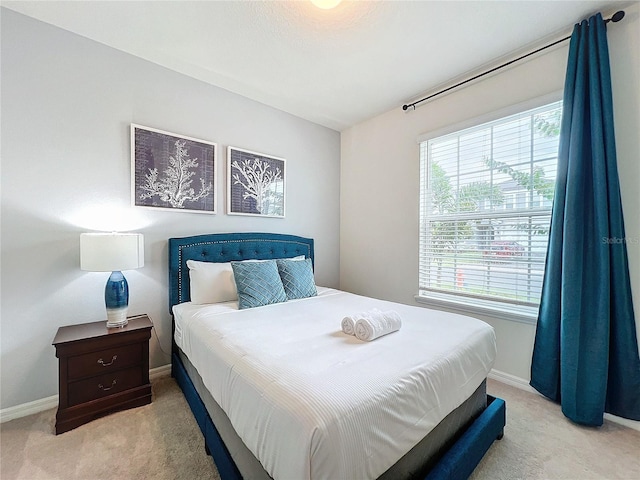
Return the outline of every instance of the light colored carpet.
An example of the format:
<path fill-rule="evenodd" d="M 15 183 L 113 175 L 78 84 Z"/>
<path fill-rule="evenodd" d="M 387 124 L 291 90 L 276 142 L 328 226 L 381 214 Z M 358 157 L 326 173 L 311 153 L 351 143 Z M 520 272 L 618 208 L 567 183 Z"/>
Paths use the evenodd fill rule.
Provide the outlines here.
<path fill-rule="evenodd" d="M 506 400 L 507 422 L 503 439 L 494 443 L 472 475 L 470 480 L 553 479 L 580 480 L 587 479 L 617 479 L 640 480 L 640 432 L 606 420 L 602 427 L 585 427 L 572 423 L 562 414 L 560 406 L 540 395 L 515 388 L 496 381 L 488 380 L 488 393 Z"/>
<path fill-rule="evenodd" d="M 73 479 L 90 480 L 165 479 L 178 480 L 220 479 L 210 456 L 205 455 L 201 434 L 179 388 L 169 376 L 153 381 L 153 401 L 150 405 L 109 415 L 61 435 L 54 435 L 55 409 L 1 424 L 0 453 L 0 476 L 2 480 Z M 507 400 L 507 423 L 503 440 L 495 442 L 472 476 L 471 480 L 554 479 L 640 479 L 640 432 L 608 422 L 599 429 L 576 426 L 564 418 L 558 406 L 540 396 L 489 380 L 489 393 Z"/>
<path fill-rule="evenodd" d="M 152 404 L 111 414 L 59 435 L 54 435 L 55 409 L 13 420 L 1 425 L 0 440 L 0 479 L 45 480 L 117 480 L 140 479 L 174 480 L 220 479 L 211 457 L 204 452 L 202 435 L 181 391 L 173 379 L 166 375 L 152 382 Z"/>

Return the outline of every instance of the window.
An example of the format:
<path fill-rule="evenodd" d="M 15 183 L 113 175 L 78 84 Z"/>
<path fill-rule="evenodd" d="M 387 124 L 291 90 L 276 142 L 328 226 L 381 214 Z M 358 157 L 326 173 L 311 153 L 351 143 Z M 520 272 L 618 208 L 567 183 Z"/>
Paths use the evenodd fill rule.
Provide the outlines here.
<path fill-rule="evenodd" d="M 419 300 L 426 299 L 469 305 L 488 305 L 493 309 L 509 309 L 514 312 L 537 312 L 540 300 L 555 180 L 561 110 L 561 101 L 428 140 L 420 142 L 420 231 Z"/>

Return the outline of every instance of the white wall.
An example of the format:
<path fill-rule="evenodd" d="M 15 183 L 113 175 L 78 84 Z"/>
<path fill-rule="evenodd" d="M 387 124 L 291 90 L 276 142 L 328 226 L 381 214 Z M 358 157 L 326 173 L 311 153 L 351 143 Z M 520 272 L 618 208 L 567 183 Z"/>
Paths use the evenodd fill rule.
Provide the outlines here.
<path fill-rule="evenodd" d="M 340 133 L 336 132 L 174 72 L 8 10 L 2 9 L 1 105 L 2 173 L 1 407 L 5 408 L 57 394 L 57 360 L 51 342 L 59 326 L 105 319 L 103 293 L 108 274 L 83 272 L 79 268 L 79 233 L 94 230 L 136 231 L 145 234 L 145 267 L 125 273 L 130 287 L 130 313 L 149 313 L 163 349 L 170 352 L 171 329 L 167 288 L 167 237 L 234 231 L 270 231 L 313 237 L 316 242 L 316 279 L 319 284 L 337 287 L 339 279 L 339 189 Z M 179 213 L 130 207 L 130 122 L 218 143 L 218 215 Z M 287 219 L 265 219 L 224 215 L 224 148 L 230 145 L 287 158 Z M 151 340 L 151 367 L 167 364 L 171 360 L 161 350 L 154 334 Z"/>
<path fill-rule="evenodd" d="M 341 165 L 341 196 L 340 281 L 342 289 L 362 294 L 414 305 L 418 279 L 418 239 L 419 149 L 416 139 L 420 135 L 563 89 L 569 42 L 563 46 L 450 94 L 421 105 L 414 111 L 403 112 L 401 106 L 342 132 Z M 640 17 L 640 3 L 626 9 L 626 18 L 620 23 L 609 25 L 608 34 L 612 70 L 618 162 L 627 235 L 631 278 L 639 338 L 640 334 L 640 164 Z M 481 316 L 496 329 L 498 344 L 497 370 L 528 380 L 536 326 Z"/>

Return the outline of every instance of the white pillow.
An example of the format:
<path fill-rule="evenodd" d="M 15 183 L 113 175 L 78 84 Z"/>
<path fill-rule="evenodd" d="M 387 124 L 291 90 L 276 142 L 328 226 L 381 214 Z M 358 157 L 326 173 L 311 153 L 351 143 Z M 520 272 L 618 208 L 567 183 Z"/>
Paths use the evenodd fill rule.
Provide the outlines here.
<path fill-rule="evenodd" d="M 305 260 L 305 255 L 301 255 L 294 257 L 281 259 L 283 260 L 287 260 L 298 261 Z M 249 259 L 247 260 L 243 260 L 239 262 L 266 262 L 271 261 L 277 259 L 269 259 L 263 260 L 253 259 Z"/>
<path fill-rule="evenodd" d="M 231 262 L 223 263 L 205 262 L 189 260 L 186 262 L 189 269 L 190 283 L 190 292 L 191 302 L 197 304 L 207 304 L 225 302 L 237 300 L 237 293 Z"/>
<path fill-rule="evenodd" d="M 222 263 L 196 261 L 194 260 L 187 260 L 186 264 L 189 269 L 190 283 L 190 292 L 191 302 L 195 304 L 206 304 L 226 302 L 238 300 L 237 290 L 232 268 L 230 262 Z M 305 255 L 294 257 L 290 260 L 305 260 Z M 254 262 L 260 260 L 244 260 L 248 262 Z"/>

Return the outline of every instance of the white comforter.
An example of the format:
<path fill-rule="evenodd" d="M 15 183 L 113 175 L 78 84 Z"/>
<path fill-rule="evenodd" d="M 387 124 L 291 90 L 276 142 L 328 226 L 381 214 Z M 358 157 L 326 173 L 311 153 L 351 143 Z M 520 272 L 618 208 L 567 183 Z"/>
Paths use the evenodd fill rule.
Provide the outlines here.
<path fill-rule="evenodd" d="M 330 479 L 373 479 L 385 472 L 478 387 L 492 367 L 496 351 L 494 330 L 484 322 L 468 317 L 376 300 L 331 289 L 321 289 L 317 297 L 239 311 L 234 303 L 198 306 L 187 303 L 174 307 L 176 319 L 176 341 L 195 366 L 213 397 L 226 413 L 238 434 L 275 480 Z M 402 329 L 371 342 L 362 342 L 341 332 L 341 321 L 344 315 L 373 308 L 398 311 L 402 318 Z"/>

